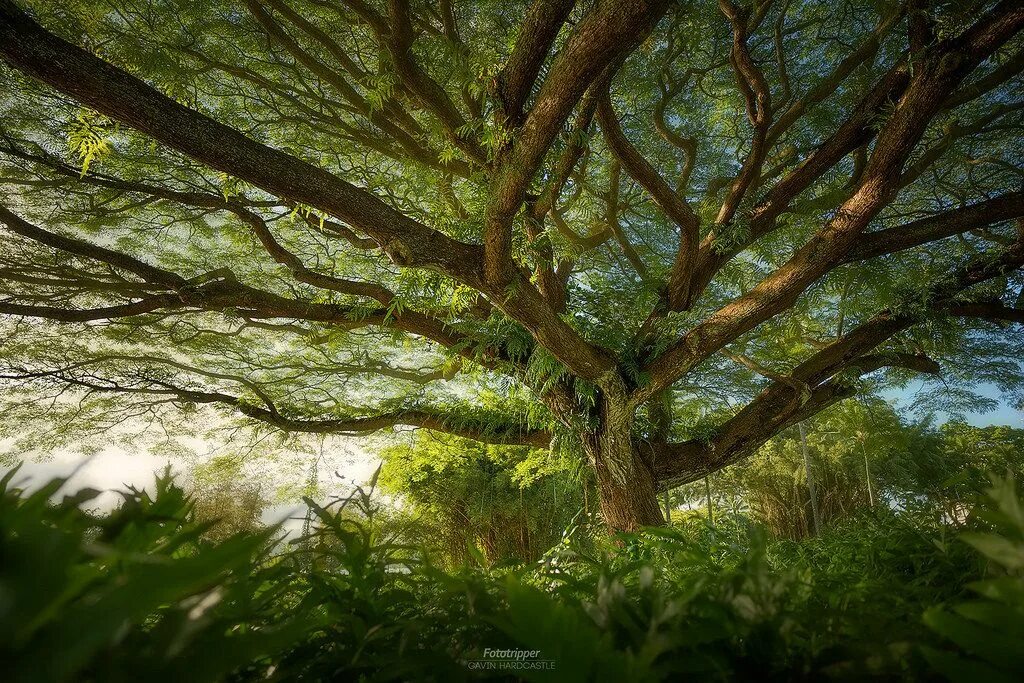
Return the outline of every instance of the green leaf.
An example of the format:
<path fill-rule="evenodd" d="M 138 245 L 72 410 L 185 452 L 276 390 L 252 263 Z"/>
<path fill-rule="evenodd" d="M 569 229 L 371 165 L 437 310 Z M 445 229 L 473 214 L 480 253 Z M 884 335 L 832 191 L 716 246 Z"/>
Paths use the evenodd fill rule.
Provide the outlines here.
<path fill-rule="evenodd" d="M 972 532 L 964 532 L 961 536 L 962 540 L 974 547 L 994 562 L 1008 569 L 1024 569 L 1024 544 L 1012 541 L 1004 537 L 995 534 Z"/>

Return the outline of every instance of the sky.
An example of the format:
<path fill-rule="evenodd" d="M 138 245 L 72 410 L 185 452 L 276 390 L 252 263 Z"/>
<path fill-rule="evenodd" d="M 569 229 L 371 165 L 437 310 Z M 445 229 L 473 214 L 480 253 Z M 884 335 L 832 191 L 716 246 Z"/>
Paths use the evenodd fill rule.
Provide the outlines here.
<path fill-rule="evenodd" d="M 56 477 L 69 479 L 54 497 L 59 499 L 83 488 L 92 488 L 103 492 L 89 503 L 88 508 L 105 511 L 114 508 L 120 500 L 118 492 L 131 487 L 153 491 L 156 475 L 169 467 L 179 481 L 188 481 L 194 462 L 180 457 L 159 456 L 147 453 L 130 453 L 122 448 L 110 446 L 88 457 L 68 450 L 53 453 L 45 459 L 23 461 L 13 481 L 14 485 L 31 491 Z M 276 459 L 257 458 L 245 467 L 241 476 L 261 482 L 269 503 L 263 512 L 263 522 L 272 524 L 284 521 L 285 531 L 292 531 L 302 526 L 300 492 L 285 496 L 275 495 L 275 491 L 290 485 L 293 490 L 308 482 L 310 467 L 316 456 L 306 453 L 291 453 Z M 325 443 L 319 455 L 318 482 L 324 500 L 347 495 L 353 490 L 353 484 L 365 485 L 381 462 L 364 447 L 366 441 L 351 437 L 336 437 Z M 9 468 L 0 467 L 0 473 L 5 473 Z"/>
<path fill-rule="evenodd" d="M 1002 400 L 997 387 L 990 384 L 983 384 L 975 389 L 976 393 L 986 398 L 992 399 L 998 402 L 998 407 L 994 410 L 983 412 L 971 412 L 964 415 L 963 419 L 970 424 L 976 426 L 1003 425 L 1024 428 L 1024 412 L 1016 409 L 1006 401 Z M 899 412 L 908 412 L 916 394 L 923 388 L 925 381 L 920 380 L 901 390 L 891 390 L 882 392 L 882 396 L 891 402 Z M 940 424 L 950 420 L 950 415 L 941 412 L 936 414 L 935 419 Z"/>

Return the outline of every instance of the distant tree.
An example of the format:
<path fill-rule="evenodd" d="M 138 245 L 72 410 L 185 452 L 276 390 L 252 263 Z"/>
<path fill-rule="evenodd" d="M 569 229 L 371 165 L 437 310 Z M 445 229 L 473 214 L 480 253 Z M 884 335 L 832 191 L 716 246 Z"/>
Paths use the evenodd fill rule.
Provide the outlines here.
<path fill-rule="evenodd" d="M 461 439 L 439 438 L 421 433 L 409 444 L 386 449 L 380 482 L 384 491 L 401 497 L 407 515 L 418 521 L 415 541 L 438 552 L 443 560 L 456 567 L 466 564 L 474 547 L 489 562 L 536 560 L 560 539 L 560 534 L 587 506 L 584 490 L 592 486 L 571 463 L 552 459 L 535 450 L 487 445 Z"/>
<path fill-rule="evenodd" d="M 913 435 L 908 445 L 907 456 L 891 462 L 882 462 L 879 470 L 880 484 L 900 499 L 911 499 L 923 496 L 939 506 L 947 518 L 964 521 L 963 516 L 977 501 L 979 493 L 989 488 L 991 476 L 1005 477 L 1008 473 L 1019 480 L 1024 473 L 1024 429 L 1002 426 L 979 427 L 960 422 L 948 422 L 937 428 L 921 430 Z"/>
<path fill-rule="evenodd" d="M 1024 196 L 1021 190 L 1024 6 L 1017 0 L 872 2 L 605 0 L 464 1 L 450 0 L 246 0 L 242 3 L 1 0 L 0 182 L 6 190 L 0 268 L 7 431 L 47 414 L 60 424 L 120 424 L 126 416 L 168 422 L 173 409 L 213 405 L 286 432 L 362 434 L 403 425 L 496 444 L 575 447 L 592 465 L 605 521 L 613 530 L 663 522 L 656 490 L 699 479 L 745 457 L 777 433 L 879 383 L 941 372 L 950 396 L 990 379 L 1020 397 L 1022 337 L 1005 331 L 1023 320 Z"/>
<path fill-rule="evenodd" d="M 909 448 L 917 431 L 915 427 L 903 425 L 891 407 L 882 401 L 850 401 L 835 406 L 806 421 L 804 427 L 821 525 L 825 526 L 872 505 L 876 497 L 887 505 L 897 496 L 911 494 L 908 488 L 890 489 L 893 471 L 905 472 L 918 458 L 928 457 Z M 740 465 L 715 476 L 713 485 L 718 497 L 729 503 L 727 507 L 742 510 L 777 536 L 798 539 L 814 534 L 813 507 L 800 434 L 795 427 L 776 436 Z M 705 491 L 702 484 L 692 484 L 678 493 L 695 505 L 700 504 Z"/>
<path fill-rule="evenodd" d="M 241 460 L 235 456 L 221 456 L 196 468 L 192 473 L 185 488 L 194 506 L 195 521 L 214 524 L 203 534 L 208 540 L 221 541 L 235 534 L 246 532 L 253 533 L 263 526 L 261 518 L 267 502 L 263 493 L 262 482 L 246 479 L 243 475 Z"/>
<path fill-rule="evenodd" d="M 1024 475 L 1024 430 L 1006 426 L 977 427 L 961 422 L 947 422 L 937 427 L 931 422 L 905 423 L 891 406 L 879 399 L 860 399 L 837 404 L 805 422 L 805 428 L 816 484 L 817 501 L 823 527 L 870 507 L 902 508 L 924 506 L 947 520 L 959 519 L 977 503 L 979 497 L 990 485 L 990 476 Z M 714 502 L 722 513 L 737 512 L 768 528 L 775 536 L 798 539 L 813 535 L 811 502 L 799 432 L 793 427 L 777 435 L 746 460 L 710 477 Z M 705 483 L 696 482 L 672 491 L 677 506 L 705 513 Z"/>

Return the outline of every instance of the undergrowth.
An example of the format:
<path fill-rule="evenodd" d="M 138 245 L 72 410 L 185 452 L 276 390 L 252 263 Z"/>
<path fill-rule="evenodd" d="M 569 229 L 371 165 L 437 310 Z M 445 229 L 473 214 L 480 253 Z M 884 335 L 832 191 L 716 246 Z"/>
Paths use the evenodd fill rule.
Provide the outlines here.
<path fill-rule="evenodd" d="M 195 517 L 192 501 L 167 477 L 159 478 L 154 494 L 130 489 L 119 508 L 107 514 L 86 511 L 94 491 L 52 502 L 64 481 L 56 480 L 30 494 L 12 487 L 13 472 L 0 484 L 0 652 L 8 681 L 215 681 L 388 681 L 533 680 L 542 681 L 771 680 L 1022 680 L 1024 654 L 1018 646 L 1024 633 L 1024 514 L 1012 480 L 997 480 L 959 532 L 927 510 L 874 509 L 806 542 L 772 541 L 741 517 L 723 517 L 714 528 L 695 519 L 629 536 L 606 538 L 579 522 L 539 562 L 489 568 L 482 560 L 455 571 L 443 570 L 379 514 L 367 491 L 322 507 L 308 500 L 313 521 L 300 538 L 282 539 L 278 529 L 213 540 Z M 493 650 L 534 651 L 526 656 L 496 657 Z"/>

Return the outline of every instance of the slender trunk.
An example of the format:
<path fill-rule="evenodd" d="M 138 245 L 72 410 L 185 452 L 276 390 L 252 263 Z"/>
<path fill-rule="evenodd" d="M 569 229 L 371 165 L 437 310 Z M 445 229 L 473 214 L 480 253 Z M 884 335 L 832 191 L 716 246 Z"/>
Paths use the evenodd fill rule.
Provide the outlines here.
<path fill-rule="evenodd" d="M 501 559 L 500 545 L 497 530 L 492 526 L 479 536 L 479 540 L 482 547 L 484 557 L 489 565 L 493 565 Z"/>
<path fill-rule="evenodd" d="M 862 439 L 861 442 L 862 450 L 864 461 L 867 489 L 869 500 L 869 506 L 873 508 L 874 506 L 874 501 L 872 484 L 868 458 L 864 441 Z"/>
<path fill-rule="evenodd" d="M 709 476 L 704 477 L 708 522 L 709 526 L 713 526 L 714 524 L 711 490 Z"/>
<path fill-rule="evenodd" d="M 657 498 L 652 462 L 643 456 L 633 434 L 635 416 L 626 403 L 623 395 L 610 395 L 607 389 L 602 392 L 600 401 L 599 428 L 584 435 L 584 447 L 595 471 L 602 515 L 610 531 L 634 531 L 644 526 L 663 525 L 664 519 Z"/>
<path fill-rule="evenodd" d="M 799 422 L 798 425 L 805 468 L 807 484 L 810 497 L 814 532 L 815 536 L 820 535 L 820 520 L 815 482 L 809 454 L 803 422 Z"/>
<path fill-rule="evenodd" d="M 845 302 L 849 292 L 852 282 L 852 270 L 848 270 L 846 278 L 842 289 L 837 307 L 838 309 L 838 317 L 836 339 L 843 337 L 845 318 Z"/>

